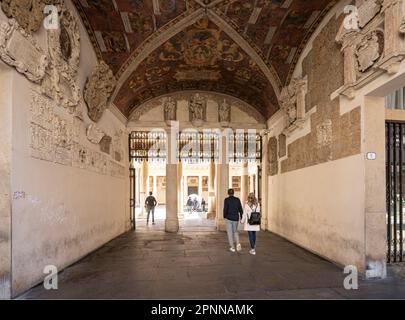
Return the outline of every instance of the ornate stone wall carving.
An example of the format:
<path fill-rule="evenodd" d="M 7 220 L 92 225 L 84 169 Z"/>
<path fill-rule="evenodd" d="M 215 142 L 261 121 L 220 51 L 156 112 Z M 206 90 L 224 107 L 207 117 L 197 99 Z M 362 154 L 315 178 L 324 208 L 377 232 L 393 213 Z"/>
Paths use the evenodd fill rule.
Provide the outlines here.
<path fill-rule="evenodd" d="M 269 139 L 268 146 L 268 174 L 271 176 L 277 175 L 279 170 L 278 161 L 278 142 L 276 137 L 272 137 Z"/>
<path fill-rule="evenodd" d="M 206 122 L 206 110 L 207 100 L 205 97 L 198 93 L 197 93 L 192 96 L 191 97 L 189 101 L 189 108 L 190 120 L 193 124 L 197 126 L 201 125 L 205 120 Z"/>
<path fill-rule="evenodd" d="M 105 134 L 104 133 L 99 127 L 92 123 L 93 124 L 88 125 L 87 129 L 86 130 L 87 139 L 92 143 L 95 144 L 99 144 Z"/>
<path fill-rule="evenodd" d="M 53 99 L 73 113 L 80 101 L 80 90 L 77 84 L 77 72 L 79 67 L 80 47 L 80 34 L 78 20 L 69 10 L 62 5 L 59 8 L 59 28 L 55 29 L 47 29 L 48 48 L 50 59 L 50 65 L 46 71 L 46 75 L 42 85 L 42 92 L 47 96 Z"/>
<path fill-rule="evenodd" d="M 228 103 L 226 99 L 223 99 L 218 105 L 218 120 L 223 126 L 227 126 L 231 120 L 231 105 Z"/>
<path fill-rule="evenodd" d="M 164 99 L 163 107 L 164 111 L 164 118 L 166 122 L 175 121 L 177 118 L 177 101 L 170 96 Z"/>
<path fill-rule="evenodd" d="M 282 134 L 280 134 L 278 138 L 279 144 L 279 158 L 285 157 L 287 154 L 287 146 L 286 135 Z"/>
<path fill-rule="evenodd" d="M 98 122 L 101 118 L 108 105 L 108 102 L 116 84 L 116 80 L 111 70 L 108 65 L 101 61 L 95 68 L 90 76 L 87 80 L 84 92 L 84 98 L 87 104 L 88 110 L 88 114 L 91 120 Z"/>
<path fill-rule="evenodd" d="M 109 135 L 104 135 L 99 144 L 101 152 L 108 154 L 110 154 L 111 145 L 112 141 L 112 137 L 108 136 Z"/>
<path fill-rule="evenodd" d="M 400 26 L 399 31 L 401 34 L 405 34 L 405 15 L 404 15 L 401 22 Z"/>
<path fill-rule="evenodd" d="M 1 6 L 3 11 L 8 18 L 14 18 L 23 29 L 27 32 L 31 33 L 36 31 L 40 28 L 43 21 L 44 15 L 43 11 L 46 4 L 44 0 L 3 0 Z"/>
<path fill-rule="evenodd" d="M 124 132 L 123 130 L 117 130 L 114 135 L 113 137 L 112 146 L 112 155 L 115 160 L 119 162 L 121 162 L 124 158 L 124 151 L 123 142 L 122 144 Z"/>
<path fill-rule="evenodd" d="M 405 12 L 402 0 L 367 0 L 359 7 L 359 17 L 360 21 L 358 29 L 346 29 L 343 22 L 335 40 L 341 45 L 344 56 L 345 79 L 344 84 L 337 92 L 353 99 L 357 90 L 384 73 L 394 74 L 398 72 L 401 61 L 405 58 L 405 38 L 401 36 L 401 20 Z"/>
<path fill-rule="evenodd" d="M 33 90 L 31 100 L 30 111 L 31 115 L 30 128 L 30 153 L 32 157 L 41 160 L 58 163 L 59 164 L 83 169 L 100 174 L 123 178 L 125 177 L 125 167 L 103 152 L 85 146 L 80 143 L 80 135 L 81 129 L 84 125 L 82 121 L 73 115 L 67 115 L 63 117 L 54 112 L 58 105 L 52 100 Z"/>
<path fill-rule="evenodd" d="M 374 30 L 365 35 L 357 46 L 355 52 L 357 63 L 358 70 L 363 73 L 369 70 L 378 60 L 382 56 L 384 48 L 384 36 L 383 32 L 378 30 Z"/>
<path fill-rule="evenodd" d="M 285 129 L 284 134 L 288 135 L 294 130 L 301 127 L 305 120 L 305 98 L 307 90 L 307 79 L 305 78 L 300 79 L 296 78 L 291 80 L 290 84 L 282 90 L 280 98 L 280 105 L 281 109 L 285 112 Z"/>
<path fill-rule="evenodd" d="M 0 25 L 0 58 L 9 65 L 15 67 L 17 71 L 23 74 L 31 81 L 38 83 L 42 80 L 45 74 L 45 70 L 48 64 L 48 59 L 46 55 L 33 38 L 25 30 L 21 28 L 15 20 L 10 20 L 7 22 L 2 22 Z"/>
<path fill-rule="evenodd" d="M 243 112 L 247 113 L 259 123 L 265 124 L 266 120 L 255 108 L 240 100 L 231 96 L 210 92 L 205 91 L 201 94 L 203 94 L 205 98 L 215 101 L 223 101 L 224 98 L 232 107 L 237 108 Z M 166 96 L 155 98 L 145 103 L 138 107 L 131 113 L 130 117 L 130 121 L 139 121 L 140 117 L 147 112 L 152 109 L 160 106 L 164 103 Z M 191 91 L 185 91 L 181 92 L 177 92 L 169 95 L 176 101 L 185 100 L 189 101 L 195 93 Z"/>

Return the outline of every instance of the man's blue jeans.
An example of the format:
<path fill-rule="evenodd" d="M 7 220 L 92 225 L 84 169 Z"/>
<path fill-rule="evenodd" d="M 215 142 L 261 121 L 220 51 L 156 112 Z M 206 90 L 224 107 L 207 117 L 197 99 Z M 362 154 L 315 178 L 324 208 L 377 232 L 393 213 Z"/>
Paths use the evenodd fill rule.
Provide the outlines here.
<path fill-rule="evenodd" d="M 151 211 L 152 213 L 152 223 L 154 223 L 154 213 L 155 207 L 147 207 L 147 225 L 149 222 L 149 218 Z"/>

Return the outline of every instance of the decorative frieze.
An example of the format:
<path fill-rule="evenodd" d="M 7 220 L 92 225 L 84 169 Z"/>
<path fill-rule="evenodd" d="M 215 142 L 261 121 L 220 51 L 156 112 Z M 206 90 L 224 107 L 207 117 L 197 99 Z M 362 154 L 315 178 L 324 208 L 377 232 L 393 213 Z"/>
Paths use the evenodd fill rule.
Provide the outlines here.
<path fill-rule="evenodd" d="M 101 152 L 85 146 L 80 143 L 80 134 L 83 123 L 79 118 L 67 114 L 63 116 L 55 113 L 57 106 L 54 101 L 33 90 L 31 101 L 30 110 L 31 114 L 30 129 L 30 153 L 32 157 L 37 159 L 88 170 L 96 173 L 118 177 L 125 177 L 125 167 L 117 163 L 106 154 L 107 146 L 101 146 Z M 101 140 L 107 136 L 103 132 Z M 122 143 L 120 143 L 118 148 L 122 148 Z"/>
<path fill-rule="evenodd" d="M 116 84 L 116 80 L 111 70 L 107 64 L 102 60 L 95 68 L 90 76 L 87 80 L 84 92 L 84 99 L 87 104 L 89 118 L 95 122 L 98 122 L 101 118 L 105 110 L 107 109 L 109 100 L 114 89 Z"/>
<path fill-rule="evenodd" d="M 48 59 L 46 55 L 30 34 L 29 34 L 17 24 L 16 20 L 11 19 L 10 21 L 0 23 L 0 58 L 7 64 L 16 68 L 17 71 L 25 75 L 31 82 L 39 83 L 43 78 L 45 74 L 45 70 L 48 64 Z"/>

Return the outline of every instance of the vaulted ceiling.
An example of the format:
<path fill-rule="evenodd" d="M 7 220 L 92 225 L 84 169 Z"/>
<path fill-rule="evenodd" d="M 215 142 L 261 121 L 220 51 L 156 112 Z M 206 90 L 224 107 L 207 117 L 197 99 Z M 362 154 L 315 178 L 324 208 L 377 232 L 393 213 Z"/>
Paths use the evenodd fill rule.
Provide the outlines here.
<path fill-rule="evenodd" d="M 73 0 L 82 18 L 99 59 L 103 59 L 112 69 L 118 80 L 118 85 L 112 101 L 127 118 L 134 109 L 150 99 L 173 92 L 185 90 L 199 90 L 219 92 L 239 98 L 255 107 L 266 119 L 278 110 L 278 96 L 281 88 L 289 82 L 300 54 L 306 43 L 318 24 L 338 0 Z"/>

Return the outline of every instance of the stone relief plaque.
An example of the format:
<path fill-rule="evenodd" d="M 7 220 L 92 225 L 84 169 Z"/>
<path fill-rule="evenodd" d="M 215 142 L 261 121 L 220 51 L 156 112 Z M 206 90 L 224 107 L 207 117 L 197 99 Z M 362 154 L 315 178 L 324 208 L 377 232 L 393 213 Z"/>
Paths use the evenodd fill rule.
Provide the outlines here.
<path fill-rule="evenodd" d="M 268 174 L 272 176 L 277 175 L 278 173 L 278 145 L 277 138 L 273 137 L 269 139 L 268 146 Z"/>
<path fill-rule="evenodd" d="M 110 154 L 110 150 L 112 141 L 112 137 L 108 136 L 109 135 L 104 135 L 99 144 L 101 152 L 108 154 Z"/>
<path fill-rule="evenodd" d="M 60 28 L 47 30 L 48 49 L 50 58 L 50 64 L 46 71 L 46 75 L 42 85 L 42 90 L 45 95 L 53 99 L 69 110 L 69 112 L 74 113 L 76 108 L 80 101 L 80 90 L 76 82 L 78 67 L 79 69 L 80 47 L 80 38 L 79 25 L 76 17 L 66 8 L 63 5 L 58 8 L 60 18 L 59 22 Z"/>
<path fill-rule="evenodd" d="M 21 28 L 15 20 L 10 20 L 7 22 L 2 22 L 0 25 L 0 58 L 7 64 L 16 68 L 17 71 L 25 75 L 31 82 L 39 83 L 43 78 L 45 74 L 45 70 L 48 64 L 48 58 L 36 42 L 25 30 Z"/>
<path fill-rule="evenodd" d="M 99 144 L 105 134 L 104 133 L 99 127 L 94 124 L 90 124 L 87 128 L 86 132 L 87 136 L 87 139 L 91 142 L 95 144 Z"/>
<path fill-rule="evenodd" d="M 84 95 L 84 99 L 87 105 L 89 118 L 95 122 L 98 122 L 101 118 L 104 112 L 108 106 L 108 102 L 114 89 L 116 84 L 116 80 L 111 70 L 107 64 L 103 60 L 95 68 L 92 73 L 88 78 L 85 86 Z"/>
<path fill-rule="evenodd" d="M 365 35 L 359 44 L 356 48 L 356 53 L 355 53 L 357 60 L 358 70 L 363 73 L 369 70 L 382 55 L 384 48 L 384 36 L 383 32 L 375 30 Z"/>
<path fill-rule="evenodd" d="M 321 124 L 317 125 L 316 129 L 317 145 L 318 148 L 321 148 L 329 146 L 332 144 L 332 120 L 330 119 L 325 119 Z"/>

